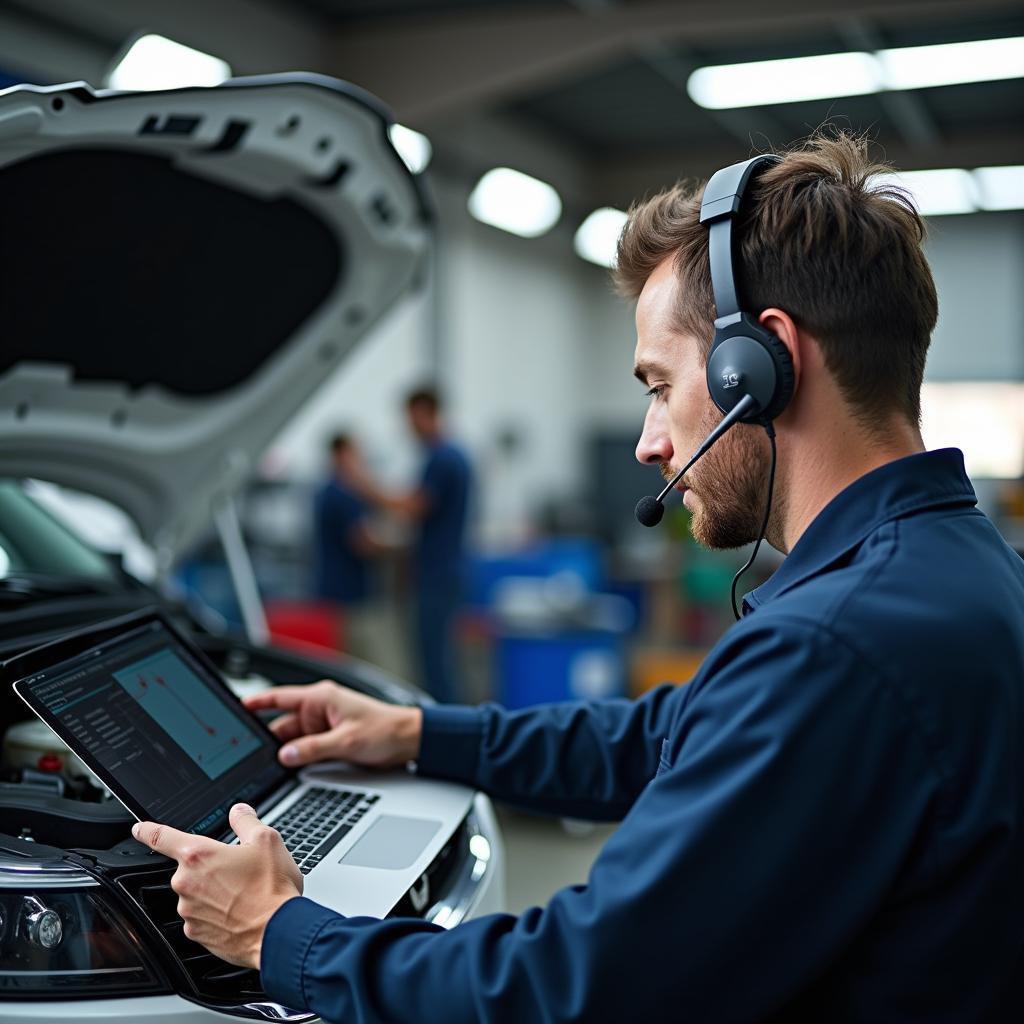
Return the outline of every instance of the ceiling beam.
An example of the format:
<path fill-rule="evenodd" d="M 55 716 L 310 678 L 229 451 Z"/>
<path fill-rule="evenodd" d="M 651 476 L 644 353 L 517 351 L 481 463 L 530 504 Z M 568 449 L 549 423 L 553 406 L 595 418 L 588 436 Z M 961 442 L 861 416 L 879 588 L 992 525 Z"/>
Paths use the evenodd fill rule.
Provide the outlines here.
<path fill-rule="evenodd" d="M 771 146 L 770 139 L 782 140 L 787 134 L 777 120 L 763 110 L 746 108 L 733 110 L 707 110 L 706 114 L 739 143 L 748 146 Z M 689 76 L 700 65 L 696 59 L 685 57 L 662 39 L 644 39 L 634 47 L 634 54 L 674 88 L 687 103 L 691 102 L 686 87 Z"/>
<path fill-rule="evenodd" d="M 328 45 L 328 72 L 357 82 L 383 98 L 403 121 L 417 127 L 428 127 L 431 121 L 471 110 L 502 105 L 585 72 L 627 58 L 654 39 L 680 45 L 720 43 L 739 35 L 776 37 L 800 30 L 834 26 L 837 16 L 858 19 L 875 24 L 962 15 L 963 0 L 838 0 L 826 5 L 814 0 L 697 0 L 686 4 L 664 0 L 643 1 L 593 10 L 539 9 L 531 5 L 509 10 L 451 14 L 351 23 L 336 31 Z M 974 0 L 972 12 L 1012 10 L 1020 0 Z"/>
<path fill-rule="evenodd" d="M 886 114 L 894 124 L 906 143 L 932 147 L 940 141 L 940 133 L 925 103 L 917 91 L 884 91 L 877 94 L 878 100 Z M 837 30 L 850 49 L 874 52 L 884 48 L 876 28 L 857 17 L 844 17 L 837 21 Z"/>

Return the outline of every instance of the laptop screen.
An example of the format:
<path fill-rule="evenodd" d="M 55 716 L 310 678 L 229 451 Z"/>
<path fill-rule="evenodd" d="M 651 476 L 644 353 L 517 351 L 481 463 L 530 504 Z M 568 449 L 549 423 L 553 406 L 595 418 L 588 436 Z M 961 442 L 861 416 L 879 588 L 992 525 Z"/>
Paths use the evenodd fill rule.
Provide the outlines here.
<path fill-rule="evenodd" d="M 152 619 L 22 679 L 17 688 L 37 711 L 135 814 L 188 831 L 213 834 L 226 828 L 226 813 L 232 803 L 241 800 L 253 803 L 288 775 L 276 759 L 277 741 L 242 705 L 201 659 L 158 619 Z"/>

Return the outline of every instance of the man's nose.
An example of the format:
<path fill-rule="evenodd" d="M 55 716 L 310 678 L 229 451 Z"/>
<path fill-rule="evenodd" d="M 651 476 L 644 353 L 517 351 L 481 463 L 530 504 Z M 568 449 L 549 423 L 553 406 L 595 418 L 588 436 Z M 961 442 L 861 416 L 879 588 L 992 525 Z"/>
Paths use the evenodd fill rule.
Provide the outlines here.
<path fill-rule="evenodd" d="M 637 445 L 635 454 L 638 461 L 643 464 L 648 465 L 670 463 L 673 453 L 668 431 L 657 411 L 652 406 L 645 417 L 642 433 Z"/>

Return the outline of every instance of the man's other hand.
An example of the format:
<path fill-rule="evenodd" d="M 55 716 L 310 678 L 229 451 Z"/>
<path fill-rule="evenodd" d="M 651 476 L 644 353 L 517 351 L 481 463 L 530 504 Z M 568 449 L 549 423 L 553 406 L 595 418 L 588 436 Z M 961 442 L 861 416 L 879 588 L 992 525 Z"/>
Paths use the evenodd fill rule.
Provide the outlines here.
<path fill-rule="evenodd" d="M 279 709 L 284 713 L 270 724 L 271 731 L 286 744 L 279 751 L 280 761 L 289 766 L 298 766 L 325 760 L 343 760 L 366 767 L 397 767 L 419 756 L 423 712 L 417 707 L 391 705 L 325 680 L 311 685 L 281 686 L 246 698 L 244 704 L 251 710 Z"/>
<path fill-rule="evenodd" d="M 184 921 L 184 936 L 201 944 L 217 956 L 236 965 L 259 969 L 262 939 L 268 921 L 284 902 L 302 893 L 303 883 L 299 870 L 276 830 L 262 824 L 253 809 L 246 804 L 235 804 L 229 814 L 229 822 L 239 839 L 239 845 L 230 845 L 151 822 L 138 822 L 131 831 L 137 840 L 179 863 L 170 883 L 178 897 L 177 912 Z"/>

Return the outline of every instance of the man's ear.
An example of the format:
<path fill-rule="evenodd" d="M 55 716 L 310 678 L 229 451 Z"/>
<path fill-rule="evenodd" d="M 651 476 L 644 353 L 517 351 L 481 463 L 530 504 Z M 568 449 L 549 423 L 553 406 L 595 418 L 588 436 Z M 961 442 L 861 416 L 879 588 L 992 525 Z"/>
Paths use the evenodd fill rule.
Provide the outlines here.
<path fill-rule="evenodd" d="M 793 394 L 797 393 L 800 384 L 802 364 L 802 334 L 790 315 L 779 308 L 771 307 L 763 311 L 758 318 L 759 324 L 775 335 L 789 351 L 793 366 L 794 380 Z"/>

